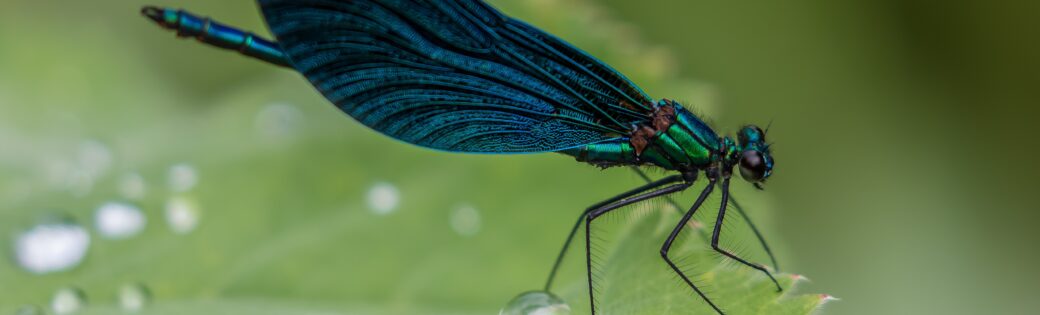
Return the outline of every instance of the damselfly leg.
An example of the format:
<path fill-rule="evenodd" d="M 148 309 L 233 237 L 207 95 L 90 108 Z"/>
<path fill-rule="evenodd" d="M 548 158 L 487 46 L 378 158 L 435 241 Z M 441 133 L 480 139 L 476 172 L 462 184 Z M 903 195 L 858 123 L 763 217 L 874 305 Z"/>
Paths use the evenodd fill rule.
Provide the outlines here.
<path fill-rule="evenodd" d="M 712 235 L 711 243 L 712 247 L 716 252 L 720 253 L 745 265 L 765 273 L 775 284 L 778 292 L 782 290 L 781 286 L 769 271 L 764 267 L 758 264 L 751 263 L 735 255 L 730 252 L 719 247 L 718 245 L 726 209 L 729 201 L 729 178 L 727 177 L 722 180 L 721 188 L 722 200 Z"/>
<path fill-rule="evenodd" d="M 680 214 L 682 214 L 683 207 L 678 204 L 671 196 L 664 196 L 665 200 Z M 648 182 L 652 182 L 652 179 L 642 170 L 638 166 L 633 166 L 629 168 L 632 169 L 639 176 L 643 179 Z M 700 228 L 701 224 L 695 220 L 691 220 L 697 228 L 698 232 L 704 240 L 708 240 L 709 236 L 704 228 Z"/>
<path fill-rule="evenodd" d="M 653 182 L 642 170 L 632 168 L 638 175 L 651 182 L 590 206 L 583 212 L 571 230 L 554 264 L 544 290 L 549 291 L 567 250 L 583 220 L 586 224 L 585 234 L 586 240 L 586 263 L 590 302 L 593 314 L 595 314 L 594 286 L 592 272 L 591 241 L 591 223 L 597 218 L 611 211 L 636 203 L 660 197 L 666 198 L 672 205 L 678 208 L 678 204 L 670 197 L 671 194 L 685 190 L 692 185 L 692 181 L 676 174 Z M 740 206 L 729 194 L 729 178 L 725 177 L 721 181 L 722 200 L 714 228 L 710 239 L 713 250 L 740 263 L 765 273 L 777 287 L 778 291 L 782 291 L 778 282 L 766 268 L 760 265 L 751 263 L 720 247 L 719 240 L 727 206 L 731 204 L 746 221 L 775 266 L 776 260 L 760 232 Z M 723 314 L 722 310 L 710 300 L 668 256 L 675 240 L 715 188 L 718 178 L 709 178 L 709 183 L 702 191 L 696 201 L 684 215 L 662 246 L 660 253 L 662 257 L 669 266 L 688 286 L 717 312 Z M 669 184 L 673 185 L 658 189 Z"/>
<path fill-rule="evenodd" d="M 769 257 L 774 270 L 779 271 L 780 269 L 777 261 L 773 253 L 767 243 L 764 237 L 759 230 L 733 196 L 729 196 L 732 206 L 744 219 L 744 221 L 752 231 L 761 245 L 763 249 Z M 632 166 L 631 169 L 647 182 L 652 182 L 652 179 L 643 171 L 637 167 Z M 677 209 L 683 209 L 671 196 L 664 197 L 671 205 Z M 710 239 L 705 229 L 698 229 L 698 231 L 705 240 Z M 695 223 L 695 226 L 699 226 L 699 223 Z M 691 220 L 695 222 L 697 220 Z"/>
<path fill-rule="evenodd" d="M 771 261 L 773 269 L 778 272 L 780 269 L 776 259 L 773 253 L 765 240 L 763 236 L 751 220 L 751 219 L 746 213 L 733 196 L 729 196 L 731 204 L 732 204 L 734 209 L 744 218 L 744 220 L 756 237 L 766 253 L 769 257 Z"/>
<path fill-rule="evenodd" d="M 717 179 L 709 178 L 709 183 L 702 191 L 698 198 L 695 202 L 682 218 L 678 224 L 673 230 L 662 246 L 660 254 L 665 261 L 672 269 L 678 275 L 703 299 L 716 311 L 720 314 L 724 314 L 684 273 L 669 257 L 669 253 L 673 243 L 679 234 L 691 219 L 692 217 L 713 190 Z"/>
<path fill-rule="evenodd" d="M 580 216 L 570 231 L 562 248 L 553 266 L 545 286 L 545 291 L 549 291 L 559 268 L 573 238 L 581 224 L 589 213 L 602 207 L 645 192 L 666 185 L 678 182 L 683 181 L 682 175 L 672 175 L 649 183 L 630 190 L 595 204 L 587 208 Z"/>
<path fill-rule="evenodd" d="M 632 197 L 626 198 L 617 202 L 603 206 L 588 213 L 585 217 L 586 225 L 585 233 L 586 243 L 585 245 L 587 276 L 591 309 L 591 313 L 595 315 L 595 308 L 594 287 L 592 273 L 591 240 L 591 225 L 595 219 L 609 212 L 625 206 L 685 190 L 692 185 L 692 180 L 677 184 L 643 194 Z"/>

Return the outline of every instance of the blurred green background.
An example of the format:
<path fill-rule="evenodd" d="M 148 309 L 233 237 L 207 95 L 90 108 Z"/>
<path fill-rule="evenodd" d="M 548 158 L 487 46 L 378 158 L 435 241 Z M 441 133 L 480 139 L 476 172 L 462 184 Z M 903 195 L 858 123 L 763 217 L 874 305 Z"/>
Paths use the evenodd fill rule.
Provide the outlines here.
<path fill-rule="evenodd" d="M 182 7 L 258 33 L 265 30 L 253 1 L 106 1 L 102 3 L 6 0 L 0 11 L 0 235 L 6 259 L 0 261 L 0 311 L 12 312 L 22 304 L 47 305 L 54 291 L 65 286 L 83 287 L 93 304 L 105 305 L 123 284 L 140 282 L 172 309 L 281 314 L 292 312 L 299 303 L 315 310 L 348 310 L 362 314 L 488 314 L 517 293 L 539 287 L 568 226 L 582 207 L 641 182 L 626 170 L 600 171 L 557 155 L 487 156 L 444 154 L 401 144 L 360 126 L 330 106 L 297 74 L 172 37 L 136 14 L 142 4 Z M 1040 72 L 1040 2 L 821 1 L 745 2 L 669 0 L 638 1 L 494 0 L 501 9 L 559 35 L 615 66 L 656 97 L 676 98 L 709 115 L 720 132 L 732 133 L 742 123 L 773 124 L 768 137 L 775 143 L 776 173 L 763 193 L 741 188 L 739 196 L 770 205 L 751 210 L 776 248 L 783 269 L 813 279 L 799 290 L 832 294 L 844 300 L 825 306 L 826 314 L 1033 314 L 1040 305 L 1034 295 L 1040 275 L 1035 269 L 1038 214 L 1031 191 L 1039 174 L 1032 159 L 1038 152 L 1029 127 L 1038 116 Z M 84 261 L 71 270 L 36 276 L 18 267 L 12 255 L 18 234 L 54 215 L 72 219 L 92 229 L 91 246 Z M 149 220 L 140 236 L 111 241 L 93 232 L 93 211 L 110 200 L 139 206 Z M 198 213 L 198 225 L 184 234 L 169 228 L 164 216 L 172 200 L 185 200 Z M 372 213 L 365 197 L 379 183 L 391 183 L 400 194 L 399 206 L 390 214 Z M 177 165 L 187 166 L 199 180 L 192 188 L 177 188 Z M 146 188 L 140 196 L 126 196 L 128 178 Z"/>

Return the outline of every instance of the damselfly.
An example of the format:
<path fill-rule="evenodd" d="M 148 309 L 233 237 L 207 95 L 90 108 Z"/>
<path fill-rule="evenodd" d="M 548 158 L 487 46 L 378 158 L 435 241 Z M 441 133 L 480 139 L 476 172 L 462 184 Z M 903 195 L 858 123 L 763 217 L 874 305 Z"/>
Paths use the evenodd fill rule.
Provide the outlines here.
<path fill-rule="evenodd" d="M 780 291 L 780 285 L 765 267 L 749 262 L 719 247 L 720 229 L 730 201 L 729 183 L 735 166 L 743 178 L 758 187 L 771 175 L 774 163 L 763 130 L 752 125 L 742 127 L 734 139 L 717 135 L 707 124 L 675 101 L 652 99 L 620 73 L 573 46 L 526 23 L 507 16 L 479 0 L 259 0 L 259 6 L 277 42 L 180 10 L 146 7 L 141 12 L 161 26 L 213 46 L 231 50 L 302 73 L 332 104 L 377 132 L 417 145 L 443 151 L 475 153 L 519 153 L 556 152 L 599 167 L 630 166 L 649 183 L 590 206 L 580 215 L 554 265 L 545 288 L 549 291 L 567 247 L 583 222 L 590 304 L 596 313 L 590 251 L 590 226 L 605 214 L 631 204 L 684 191 L 703 174 L 708 183 L 672 231 L 659 252 L 664 261 L 702 299 L 716 311 L 723 313 L 677 266 L 669 255 L 674 241 L 717 185 L 721 193 L 721 204 L 711 237 L 712 248 L 726 257 L 767 274 Z M 674 174 L 652 181 L 638 167 L 655 167 Z M 776 266 L 775 259 L 755 227 L 750 226 Z"/>

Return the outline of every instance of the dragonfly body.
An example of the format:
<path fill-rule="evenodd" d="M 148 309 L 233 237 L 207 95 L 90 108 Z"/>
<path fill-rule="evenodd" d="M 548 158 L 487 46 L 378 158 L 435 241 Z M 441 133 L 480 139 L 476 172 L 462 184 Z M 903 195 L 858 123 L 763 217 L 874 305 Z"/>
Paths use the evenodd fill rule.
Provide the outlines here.
<path fill-rule="evenodd" d="M 653 166 L 676 173 L 591 206 L 581 214 L 555 263 L 545 288 L 549 290 L 561 261 L 581 223 L 585 223 L 586 255 L 590 301 L 596 312 L 590 251 L 590 225 L 603 214 L 643 200 L 662 197 L 690 188 L 702 173 L 709 182 L 661 248 L 662 259 L 716 312 L 723 313 L 672 261 L 669 255 L 672 243 L 717 184 L 723 196 L 711 241 L 712 247 L 721 254 L 768 275 L 779 288 L 768 269 L 740 258 L 718 246 L 723 217 L 730 204 L 729 181 L 733 168 L 738 166 L 744 179 L 759 187 L 772 173 L 774 163 L 763 130 L 755 126 L 742 126 L 735 139 L 721 136 L 679 103 L 664 99 L 655 101 L 614 69 L 569 44 L 530 25 L 507 16 L 478 0 L 259 0 L 260 7 L 276 41 L 269 41 L 244 31 L 180 10 L 146 7 L 141 12 L 161 26 L 198 41 L 298 71 L 343 112 L 385 135 L 424 147 L 446 151 L 472 153 L 520 153 L 557 152 L 599 167 L 628 166 Z M 767 253 L 772 254 L 755 227 L 751 225 Z"/>

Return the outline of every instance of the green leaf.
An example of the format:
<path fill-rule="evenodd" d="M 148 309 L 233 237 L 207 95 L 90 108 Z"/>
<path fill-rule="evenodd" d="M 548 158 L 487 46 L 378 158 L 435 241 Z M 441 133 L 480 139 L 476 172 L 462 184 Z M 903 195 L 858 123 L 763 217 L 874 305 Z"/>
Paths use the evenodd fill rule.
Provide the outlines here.
<path fill-rule="evenodd" d="M 659 255 L 659 250 L 667 237 L 680 220 L 681 215 L 670 203 L 650 202 L 616 210 L 593 222 L 593 267 L 596 286 L 597 314 L 718 314 L 678 277 Z M 828 295 L 795 293 L 797 283 L 805 280 L 803 276 L 781 273 L 774 273 L 784 292 L 777 292 L 775 285 L 761 272 L 737 263 L 714 252 L 708 244 L 708 230 L 704 230 L 700 223 L 688 223 L 672 248 L 669 256 L 726 314 L 809 314 L 831 299 Z M 575 240 L 567 257 L 570 277 L 561 292 L 577 315 L 589 313 L 587 282 L 584 273 L 584 240 Z M 748 244 L 735 246 L 737 256 L 745 256 L 759 249 L 742 219 L 731 207 L 727 213 L 721 244 Z M 709 198 L 695 217 L 713 220 L 717 215 L 715 198 Z M 700 184 L 680 196 L 677 200 L 689 200 L 692 191 L 699 192 Z M 583 225 L 578 238 L 584 234 Z"/>

